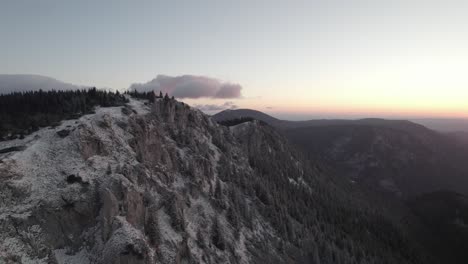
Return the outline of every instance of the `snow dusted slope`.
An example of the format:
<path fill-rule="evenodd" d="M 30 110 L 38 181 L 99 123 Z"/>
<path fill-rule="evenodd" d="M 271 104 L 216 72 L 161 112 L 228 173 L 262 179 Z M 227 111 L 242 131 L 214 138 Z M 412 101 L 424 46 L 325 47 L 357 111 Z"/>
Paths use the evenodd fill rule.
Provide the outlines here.
<path fill-rule="evenodd" d="M 2 154 L 0 163 L 1 189 L 0 220 L 2 224 L 1 228 L 0 257 L 27 263 L 47 263 L 56 257 L 59 262 L 67 263 L 65 252 L 78 252 L 79 263 L 85 261 L 89 248 L 83 247 L 83 242 L 91 240 L 83 232 L 93 231 L 95 214 L 98 209 L 97 192 L 106 192 L 105 188 L 99 189 L 101 184 L 106 184 L 112 178 L 118 179 L 119 175 L 110 174 L 108 179 L 103 179 L 101 175 L 106 175 L 108 167 L 116 166 L 121 163 L 131 162 L 127 154 L 132 152 L 130 147 L 123 144 L 126 139 L 124 130 L 117 126 L 117 122 L 127 122 L 129 117 L 123 115 L 120 107 L 98 109 L 96 114 L 84 116 L 78 120 L 64 121 L 61 126 L 52 129 L 45 128 L 21 140 L 0 142 L 0 149 L 15 146 L 23 146 L 27 148 L 23 151 Z M 57 131 L 65 131 L 70 134 L 63 138 L 58 135 Z M 139 106 L 140 111 L 150 111 Z M 112 156 L 100 156 L 112 152 Z M 140 105 L 134 101 L 135 106 Z"/>
<path fill-rule="evenodd" d="M 8 262 L 41 263 L 174 263 L 189 258 L 198 262 L 228 262 L 233 259 L 240 263 L 248 263 L 249 259 L 245 244 L 246 236 L 252 236 L 251 232 L 243 232 L 238 240 L 229 243 L 230 251 L 221 250 L 212 244 L 213 225 L 222 230 L 223 240 L 234 236 L 225 216 L 218 213 L 209 197 L 213 194 L 217 179 L 217 163 L 221 153 L 213 143 L 212 133 L 217 133 L 216 126 L 203 114 L 175 101 L 157 101 L 152 110 L 140 101 L 132 100 L 128 107 L 98 108 L 95 114 L 84 116 L 78 120 L 64 121 L 59 127 L 42 129 L 22 140 L 0 142 L 0 150 L 23 145 L 25 150 L 7 152 L 0 155 L 0 260 Z"/>

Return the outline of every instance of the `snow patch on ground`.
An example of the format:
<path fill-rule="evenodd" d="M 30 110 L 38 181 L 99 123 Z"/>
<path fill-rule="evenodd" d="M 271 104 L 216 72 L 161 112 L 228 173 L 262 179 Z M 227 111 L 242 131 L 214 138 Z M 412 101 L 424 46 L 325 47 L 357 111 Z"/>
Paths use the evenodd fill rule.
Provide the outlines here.
<path fill-rule="evenodd" d="M 69 255 L 68 252 L 70 250 L 64 249 L 56 249 L 58 250 L 54 250 L 54 255 L 58 263 L 67 264 L 84 264 L 91 263 L 90 258 L 89 252 L 85 249 L 81 249 L 80 251 L 73 255 Z"/>
<path fill-rule="evenodd" d="M 151 112 L 150 107 L 147 100 L 136 100 L 128 96 L 127 98 L 129 99 L 129 103 L 127 103 L 131 108 L 137 112 L 137 114 L 147 114 Z"/>

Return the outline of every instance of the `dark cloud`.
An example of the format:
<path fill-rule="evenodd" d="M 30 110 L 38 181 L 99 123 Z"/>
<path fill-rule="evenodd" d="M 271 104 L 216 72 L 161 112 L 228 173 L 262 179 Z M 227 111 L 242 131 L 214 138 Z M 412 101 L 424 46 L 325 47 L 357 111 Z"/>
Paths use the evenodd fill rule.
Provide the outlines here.
<path fill-rule="evenodd" d="M 234 102 L 228 101 L 221 105 L 211 104 L 207 104 L 203 105 L 199 104 L 194 105 L 193 107 L 197 108 L 205 112 L 209 112 L 220 111 L 228 109 L 235 109 L 239 107 L 233 103 Z"/>
<path fill-rule="evenodd" d="M 162 75 L 158 75 L 155 79 L 143 84 L 138 83 L 132 84 L 129 88 L 129 90 L 145 91 L 153 91 L 157 92 L 161 91 L 177 98 L 199 98 L 203 97 L 212 98 L 221 98 L 225 99 L 230 98 L 237 98 L 241 97 L 241 93 L 242 87 L 238 84 L 226 83 L 212 78 L 201 76 L 186 75 L 174 77 Z"/>

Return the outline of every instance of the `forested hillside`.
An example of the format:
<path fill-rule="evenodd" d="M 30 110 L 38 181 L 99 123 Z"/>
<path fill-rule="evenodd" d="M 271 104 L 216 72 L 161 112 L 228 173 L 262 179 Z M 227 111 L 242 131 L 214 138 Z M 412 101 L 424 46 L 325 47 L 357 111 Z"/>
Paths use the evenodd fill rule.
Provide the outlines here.
<path fill-rule="evenodd" d="M 48 91 L 41 91 L 18 92 L 0 95 L 0 140 L 16 138 L 21 137 L 37 130 L 41 127 L 53 126 L 58 124 L 58 122 L 65 119 L 76 118 L 82 115 L 92 113 L 95 106 L 103 106 L 103 107 L 123 105 L 128 100 L 118 92 L 110 92 L 94 88 L 86 90 Z"/>
<path fill-rule="evenodd" d="M 221 172 L 223 181 L 234 182 L 239 181 L 245 193 L 256 198 L 255 203 L 259 208 L 259 212 L 265 219 L 269 219 L 283 241 L 289 241 L 284 248 L 290 255 L 301 254 L 300 263 L 428 263 L 424 253 L 419 250 L 419 245 L 406 236 L 403 228 L 384 216 L 383 212 L 370 201 L 362 200 L 358 194 L 353 191 L 351 186 L 334 175 L 323 173 L 317 163 L 308 163 L 302 154 L 298 151 L 276 130 L 263 122 L 257 120 L 236 126 L 231 129 L 248 153 L 249 163 L 256 173 L 252 177 L 242 178 L 229 172 L 229 166 L 220 166 L 227 168 Z M 266 259 L 259 259 L 264 263 L 273 263 Z"/>
<path fill-rule="evenodd" d="M 464 263 L 465 257 L 464 245 L 467 237 L 466 218 L 466 203 L 461 203 L 452 197 L 465 197 L 468 187 L 466 159 L 468 155 L 468 147 L 463 133 L 443 134 L 414 123 L 402 120 L 364 119 L 360 120 L 320 120 L 298 121 L 275 121 L 269 124 L 273 126 L 309 158 L 309 162 L 315 167 L 320 160 L 321 169 L 326 171 L 330 179 L 342 179 L 350 184 L 354 190 L 361 190 L 367 201 L 383 210 L 386 220 L 393 219 L 403 227 L 408 235 L 421 244 L 437 263 Z M 255 111 L 244 110 L 240 111 L 230 110 L 213 116 L 220 124 L 235 123 L 240 112 L 244 118 L 262 117 L 263 121 L 272 119 Z M 331 202 L 329 206 L 339 206 L 345 202 Z M 385 221 L 377 225 L 380 229 L 385 225 Z M 319 204 L 328 204 L 328 199 Z M 367 215 L 366 220 L 373 218 Z M 359 228 L 356 224 L 354 230 Z M 264 157 L 265 153 L 258 156 Z"/>

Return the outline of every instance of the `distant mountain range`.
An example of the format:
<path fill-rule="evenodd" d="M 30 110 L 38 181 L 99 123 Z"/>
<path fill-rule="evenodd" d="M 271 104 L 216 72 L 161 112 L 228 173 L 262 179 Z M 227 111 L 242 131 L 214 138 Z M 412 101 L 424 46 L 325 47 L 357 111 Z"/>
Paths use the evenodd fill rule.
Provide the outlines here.
<path fill-rule="evenodd" d="M 229 109 L 220 112 L 214 115 L 213 118 L 218 121 L 230 120 L 245 117 L 251 117 L 265 122 L 276 127 L 285 128 L 310 127 L 311 126 L 337 125 L 356 124 L 377 124 L 385 126 L 392 125 L 405 126 L 414 127 L 415 123 L 436 131 L 445 132 L 458 132 L 463 131 L 468 132 L 468 119 L 421 119 L 399 120 L 391 120 L 375 118 L 370 118 L 353 120 L 347 119 L 316 119 L 301 121 L 297 121 L 281 120 L 259 111 L 250 109 Z"/>
<path fill-rule="evenodd" d="M 442 189 L 446 189 L 464 193 L 468 193 L 468 166 L 465 161 L 468 156 L 468 145 L 460 144 L 461 140 L 467 140 L 463 133 L 449 134 L 442 134 L 410 121 L 402 120 L 369 119 L 351 120 L 324 120 L 292 121 L 280 120 L 258 111 L 246 109 L 226 110 L 213 116 L 213 120 L 220 121 L 249 117 L 260 120 L 280 129 L 290 140 L 311 157 L 326 160 L 329 165 L 341 175 L 347 176 L 349 180 L 392 192 L 398 195 L 409 196 Z"/>
<path fill-rule="evenodd" d="M 0 94 L 4 94 L 14 92 L 37 91 L 41 89 L 45 91 L 54 90 L 72 90 L 81 89 L 86 87 L 63 82 L 50 77 L 43 76 L 39 75 L 23 74 L 0 74 Z"/>
<path fill-rule="evenodd" d="M 442 132 L 468 132 L 468 119 L 414 119 L 410 121 L 412 121 L 423 125 L 431 129 Z"/>

